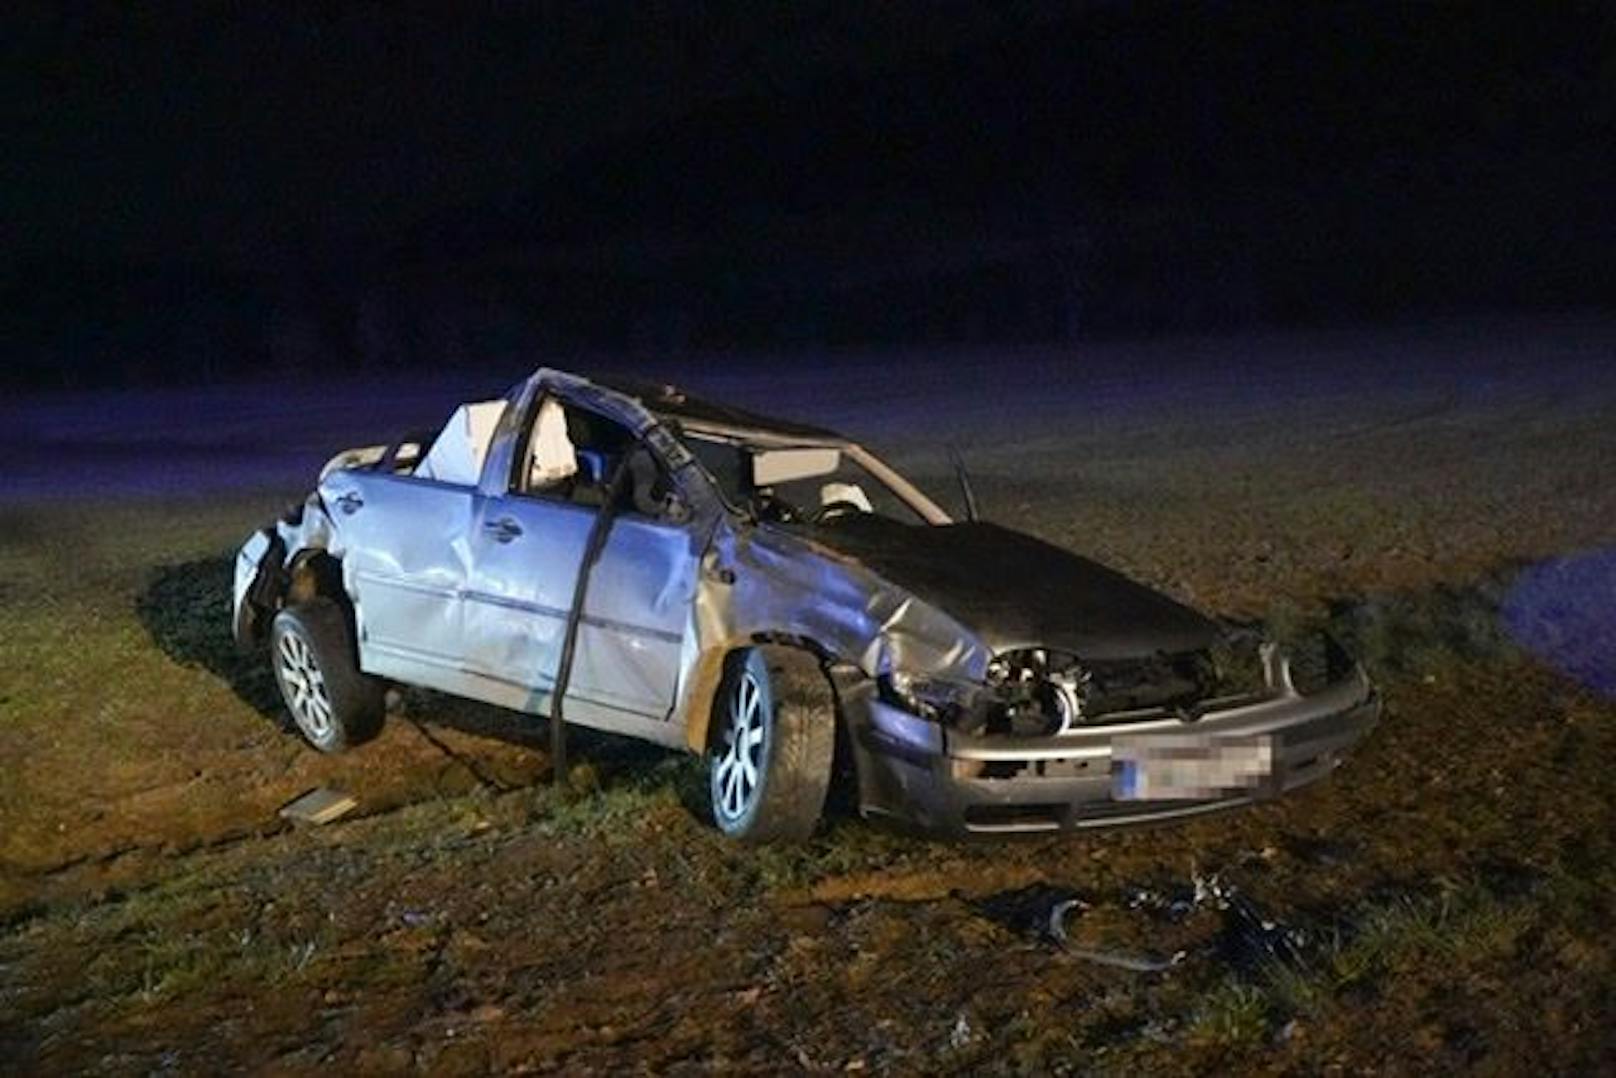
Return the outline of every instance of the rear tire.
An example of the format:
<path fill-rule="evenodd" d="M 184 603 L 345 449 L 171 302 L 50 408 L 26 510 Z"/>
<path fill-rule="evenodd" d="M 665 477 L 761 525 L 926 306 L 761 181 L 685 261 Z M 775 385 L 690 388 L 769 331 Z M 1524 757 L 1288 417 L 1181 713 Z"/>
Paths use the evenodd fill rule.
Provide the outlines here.
<path fill-rule="evenodd" d="M 373 738 L 381 729 L 385 712 L 385 687 L 382 680 L 365 675 L 358 670 L 349 624 L 340 605 L 328 597 L 317 597 L 282 609 L 271 624 L 270 655 L 278 687 L 297 727 L 307 741 L 322 752 L 335 753 Z"/>
<path fill-rule="evenodd" d="M 799 649 L 765 645 L 735 652 L 726 661 L 726 672 L 714 705 L 713 736 L 708 754 L 710 802 L 715 822 L 726 835 L 751 842 L 792 841 L 810 838 L 821 817 L 832 773 L 836 736 L 835 696 L 815 657 Z"/>

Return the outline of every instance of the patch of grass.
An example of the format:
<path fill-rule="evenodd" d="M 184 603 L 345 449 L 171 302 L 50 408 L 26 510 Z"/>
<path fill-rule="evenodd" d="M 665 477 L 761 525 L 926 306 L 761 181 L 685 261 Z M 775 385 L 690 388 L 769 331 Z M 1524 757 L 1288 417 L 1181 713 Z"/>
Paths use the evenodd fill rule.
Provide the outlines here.
<path fill-rule="evenodd" d="M 541 833 L 624 841 L 640 836 L 648 827 L 665 826 L 677 820 L 687 819 L 698 781 L 705 797 L 705 769 L 698 759 L 680 754 L 670 756 L 646 770 L 633 770 L 603 779 L 590 764 L 578 765 L 569 776 L 568 784 L 562 788 L 538 787 L 529 792 L 534 819 Z"/>
<path fill-rule="evenodd" d="M 1326 1005 L 1335 987 L 1330 982 L 1315 975 L 1311 969 L 1274 961 L 1264 963 L 1258 976 L 1264 995 L 1270 1002 L 1274 1013 L 1288 1016 L 1309 1015 L 1316 1013 Z"/>
<path fill-rule="evenodd" d="M 1510 657 L 1518 652 L 1505 633 L 1498 610 L 1514 572 L 1512 568 L 1491 573 L 1461 586 L 1443 584 L 1413 593 L 1378 593 L 1363 598 L 1333 600 L 1322 623 L 1374 674 L 1380 677 L 1426 675 L 1454 661 L 1481 662 Z M 1304 624 L 1316 619 L 1299 619 Z"/>
<path fill-rule="evenodd" d="M 240 652 L 234 642 L 229 618 L 233 584 L 234 558 L 226 554 L 177 564 L 165 564 L 154 569 L 135 601 L 135 614 L 159 649 L 175 662 L 208 670 L 229 685 L 243 701 L 262 714 L 279 716 L 282 710 L 270 668 L 261 655 Z"/>
<path fill-rule="evenodd" d="M 217 990 L 226 985 L 281 986 L 305 970 L 322 951 L 322 940 L 316 937 L 294 942 L 256 936 L 250 932 L 232 933 L 219 931 L 208 933 L 178 932 L 170 925 L 155 928 L 130 945 L 130 953 L 111 970 L 102 970 L 100 976 L 106 988 L 101 994 L 108 997 L 132 994 L 142 1003 L 151 1004 Z M 131 981 L 138 975 L 138 987 Z"/>
<path fill-rule="evenodd" d="M 823 834 L 806 843 L 762 847 L 752 852 L 752 863 L 758 883 L 765 889 L 782 890 L 804 887 L 824 878 L 894 867 L 915 860 L 939 859 L 951 850 L 942 843 L 923 843 L 894 829 L 856 819 L 834 821 Z"/>
<path fill-rule="evenodd" d="M 1521 901 L 1506 902 L 1473 883 L 1426 898 L 1403 897 L 1365 908 L 1355 916 L 1352 933 L 1333 948 L 1329 958 L 1329 971 L 1337 986 L 1361 981 L 1374 974 L 1422 962 L 1470 962 L 1509 955 L 1535 918 L 1533 909 Z"/>
<path fill-rule="evenodd" d="M 1187 1034 L 1191 1041 L 1222 1048 L 1254 1046 L 1266 1039 L 1269 1031 L 1269 1015 L 1272 1008 L 1269 998 L 1260 987 L 1240 980 L 1232 979 L 1224 982 L 1205 997 L 1190 1017 Z"/>
<path fill-rule="evenodd" d="M 1225 1047 L 1259 1043 L 1283 1022 L 1296 1017 L 1327 1018 L 1347 1005 L 1342 997 L 1382 979 L 1432 969 L 1452 970 L 1481 965 L 1512 955 L 1539 913 L 1524 901 L 1503 899 L 1472 882 L 1428 896 L 1401 896 L 1357 908 L 1304 963 L 1263 962 L 1248 976 L 1227 978 L 1210 991 L 1193 1010 L 1188 1022 L 1194 1040 Z"/>
<path fill-rule="evenodd" d="M 986 1037 L 953 1051 L 949 1063 L 957 1069 L 991 1071 L 1006 1058 L 1017 1073 L 1038 1074 L 1070 1072 L 1072 1060 L 1089 1056 L 1081 1037 L 1051 1008 L 1043 1006 L 1036 1012 L 1022 1010 L 1010 1016 L 1001 1027 L 1003 1038 L 1009 1044 L 1008 1052 L 1001 1055 Z"/>

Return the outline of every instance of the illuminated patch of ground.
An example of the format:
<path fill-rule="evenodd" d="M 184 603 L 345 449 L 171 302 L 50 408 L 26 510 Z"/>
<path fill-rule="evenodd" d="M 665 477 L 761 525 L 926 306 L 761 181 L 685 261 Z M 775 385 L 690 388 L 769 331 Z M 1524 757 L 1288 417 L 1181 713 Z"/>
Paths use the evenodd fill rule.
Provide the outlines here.
<path fill-rule="evenodd" d="M 287 733 L 261 671 L 230 648 L 224 608 L 232 546 L 292 492 L 214 494 L 215 501 L 11 504 L 0 518 L 0 1054 L 22 1072 L 334 1068 L 341 1071 L 674 1068 L 963 1070 L 1591 1070 L 1616 1054 L 1608 1019 L 1615 996 L 1616 703 L 1597 696 L 1518 629 L 1523 597 L 1591 595 L 1574 568 L 1528 568 L 1548 556 L 1609 546 L 1616 492 L 1602 477 L 1613 449 L 1609 388 L 1507 382 L 1497 392 L 1456 396 L 1445 382 L 1424 399 L 1286 400 L 1228 386 L 1211 419 L 1149 415 L 975 447 L 989 515 L 1099 557 L 1218 612 L 1331 624 L 1365 656 L 1386 694 L 1385 722 L 1331 781 L 1269 806 L 1160 829 L 1003 843 L 935 843 L 841 817 L 804 847 L 756 850 L 726 844 L 701 817 L 702 772 L 694 761 L 612 738 L 580 736 L 569 784 L 549 786 L 542 724 L 421 692 L 405 693 L 382 738 L 355 754 L 322 758 Z M 1162 912 L 1211 872 L 1303 941 L 1277 960 L 1231 945 L 1229 918 L 1210 907 Z M 1041 930 L 1050 906 L 1073 896 L 1089 906 L 1069 927 L 1083 948 L 1186 958 L 1164 974 L 1109 968 L 1062 949 Z M 353 791 L 361 811 L 325 829 L 289 829 L 275 808 L 317 784 Z M 1526 605 L 1574 644 L 1579 606 Z M 933 489 L 947 489 L 939 455 L 900 445 Z"/>

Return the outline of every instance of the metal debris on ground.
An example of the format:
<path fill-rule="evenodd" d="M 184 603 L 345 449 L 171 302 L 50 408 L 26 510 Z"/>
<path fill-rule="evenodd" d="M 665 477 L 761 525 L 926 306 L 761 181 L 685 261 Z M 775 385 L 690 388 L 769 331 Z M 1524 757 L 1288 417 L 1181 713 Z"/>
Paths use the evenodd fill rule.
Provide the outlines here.
<path fill-rule="evenodd" d="M 1163 956 L 1144 952 L 1111 951 L 1077 946 L 1068 930 L 1068 923 L 1095 908 L 1094 902 L 1078 897 L 1072 890 L 1041 883 L 991 896 L 976 903 L 980 912 L 996 921 L 1056 944 L 1064 954 L 1085 961 L 1138 973 L 1164 973 L 1191 958 L 1214 957 L 1236 969 L 1246 971 L 1276 964 L 1296 967 L 1305 965 L 1309 933 L 1273 918 L 1216 873 L 1193 872 L 1188 886 L 1176 885 L 1159 889 L 1140 886 L 1125 889 L 1119 903 L 1126 909 L 1142 913 L 1164 923 L 1178 925 L 1202 911 L 1217 915 L 1223 923 L 1216 943 Z"/>
<path fill-rule="evenodd" d="M 1223 916 L 1223 929 L 1218 949 L 1221 958 L 1234 967 L 1245 970 L 1276 963 L 1293 967 L 1305 965 L 1305 950 L 1310 940 L 1304 930 L 1284 923 L 1266 914 L 1259 906 L 1216 873 L 1205 875 L 1198 873 L 1192 875 L 1193 892 L 1189 899 L 1161 904 L 1135 901 L 1134 906 L 1150 905 L 1179 920 L 1189 910 L 1212 908 Z"/>
<path fill-rule="evenodd" d="M 292 822 L 322 825 L 335 821 L 355 809 L 359 803 L 353 796 L 341 791 L 325 787 L 320 787 L 309 791 L 289 802 L 279 810 L 279 816 Z"/>
<path fill-rule="evenodd" d="M 1083 911 L 1089 908 L 1088 904 L 1076 899 L 1069 899 L 1058 903 L 1051 910 L 1048 928 L 1050 936 L 1061 946 L 1065 953 L 1086 961 L 1135 972 L 1163 972 L 1181 963 L 1187 956 L 1187 952 L 1181 950 L 1166 958 L 1142 954 L 1099 950 L 1071 946 L 1064 926 L 1068 915 L 1074 908 Z"/>
<path fill-rule="evenodd" d="M 1240 895 L 1233 895 L 1224 909 L 1225 924 L 1221 949 L 1225 960 L 1238 968 L 1249 970 L 1273 964 L 1295 967 L 1306 966 L 1305 950 L 1309 942 L 1308 933 L 1266 916 L 1249 900 Z"/>

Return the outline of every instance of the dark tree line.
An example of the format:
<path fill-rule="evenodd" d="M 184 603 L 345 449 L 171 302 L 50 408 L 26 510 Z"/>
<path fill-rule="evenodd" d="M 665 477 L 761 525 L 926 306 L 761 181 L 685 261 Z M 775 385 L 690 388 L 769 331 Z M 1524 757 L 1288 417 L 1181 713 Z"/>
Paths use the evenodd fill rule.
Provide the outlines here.
<path fill-rule="evenodd" d="M 702 233 L 549 238 L 506 216 L 471 215 L 434 223 L 410 236 L 227 271 L 211 267 L 32 262 L 13 265 L 4 280 L 6 383 L 49 387 L 213 381 L 255 376 L 518 363 L 575 350 L 643 353 L 1066 342 L 1110 336 L 1405 319 L 1426 313 L 1610 306 L 1612 226 L 1590 189 L 1569 182 L 1558 197 L 1546 197 L 1540 181 L 1478 176 L 1441 196 L 1398 184 L 1345 176 L 1332 188 L 1218 204 L 1132 205 L 944 215 L 919 206 L 846 214 L 756 216 Z"/>

